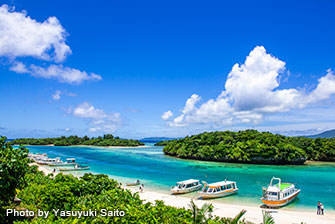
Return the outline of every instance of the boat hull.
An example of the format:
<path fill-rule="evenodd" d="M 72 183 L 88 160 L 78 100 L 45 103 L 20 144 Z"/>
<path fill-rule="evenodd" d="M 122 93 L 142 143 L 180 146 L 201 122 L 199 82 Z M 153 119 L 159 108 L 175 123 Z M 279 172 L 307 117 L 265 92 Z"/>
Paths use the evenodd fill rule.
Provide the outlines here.
<path fill-rule="evenodd" d="M 75 163 L 67 163 L 59 164 L 51 163 L 47 165 L 52 166 L 63 166 L 61 167 L 73 166 L 77 164 Z"/>
<path fill-rule="evenodd" d="M 89 170 L 89 167 L 85 168 L 67 168 L 63 167 L 65 168 L 57 168 L 61 171 L 78 171 L 85 170 Z"/>
<path fill-rule="evenodd" d="M 301 191 L 297 191 L 295 194 L 290 197 L 286 199 L 274 201 L 270 200 L 266 200 L 265 198 L 261 198 L 261 200 L 266 206 L 271 207 L 282 207 L 290 203 L 294 200 L 296 199 L 300 192 Z"/>
<path fill-rule="evenodd" d="M 200 185 L 198 186 L 189 188 L 181 189 L 176 189 L 172 188 L 171 191 L 172 194 L 181 194 L 193 192 L 201 189 L 203 187 Z"/>
<path fill-rule="evenodd" d="M 228 196 L 234 194 L 238 192 L 238 189 L 230 189 L 232 190 L 228 190 L 223 192 L 214 193 L 216 194 L 210 193 L 205 193 L 201 192 L 199 193 L 202 199 L 207 199 L 218 198 Z"/>

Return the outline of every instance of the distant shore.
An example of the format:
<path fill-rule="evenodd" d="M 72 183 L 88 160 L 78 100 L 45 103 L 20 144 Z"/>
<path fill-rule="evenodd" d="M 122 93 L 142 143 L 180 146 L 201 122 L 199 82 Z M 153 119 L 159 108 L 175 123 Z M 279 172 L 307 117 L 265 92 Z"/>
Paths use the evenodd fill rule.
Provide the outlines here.
<path fill-rule="evenodd" d="M 88 145 L 70 145 L 68 146 L 63 146 L 66 147 L 93 147 L 110 148 L 144 148 L 148 147 L 147 145 L 131 146 L 104 146 Z M 55 146 L 54 144 L 40 145 L 30 145 L 26 144 L 28 145 L 22 145 L 25 146 Z M 14 146 L 18 146 L 21 144 L 14 144 Z M 64 147 L 62 146 L 56 146 L 59 147 Z"/>
<path fill-rule="evenodd" d="M 317 215 L 316 212 L 308 210 L 294 210 L 282 208 L 283 209 L 268 209 L 271 213 L 275 220 L 275 224 L 295 224 L 299 223 L 314 224 L 327 224 L 334 223 L 335 217 L 335 212 L 333 208 L 329 207 L 325 211 L 325 215 L 323 216 Z M 213 200 L 208 201 L 206 200 L 201 200 L 194 198 L 194 201 L 197 206 L 201 206 L 205 203 L 210 203 L 214 206 L 214 210 L 213 214 L 217 216 L 224 217 L 233 217 L 237 214 L 244 209 L 248 212 L 242 217 L 249 221 L 255 223 L 255 224 L 262 223 L 262 211 L 263 209 L 258 206 L 260 205 L 243 205 L 224 203 Z M 155 200 L 162 200 L 167 205 L 168 205 L 180 208 L 184 208 L 188 209 L 191 199 L 185 195 L 173 195 L 166 193 L 158 192 L 151 189 L 149 191 L 146 187 L 141 193 L 138 186 L 131 187 L 127 187 L 123 185 L 123 188 L 129 190 L 134 193 L 138 193 L 141 199 L 147 202 L 155 203 Z M 39 170 L 45 173 L 45 175 L 51 174 L 58 174 L 53 172 L 45 166 L 40 165 L 33 163 L 29 165 L 37 165 Z M 68 172 L 65 174 L 69 174 L 72 172 Z"/>

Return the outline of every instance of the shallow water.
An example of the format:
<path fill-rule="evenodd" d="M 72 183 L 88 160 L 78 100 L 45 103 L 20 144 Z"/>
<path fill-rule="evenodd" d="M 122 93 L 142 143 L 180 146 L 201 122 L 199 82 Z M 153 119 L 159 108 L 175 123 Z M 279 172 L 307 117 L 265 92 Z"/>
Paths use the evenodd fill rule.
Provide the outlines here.
<path fill-rule="evenodd" d="M 60 157 L 63 159 L 70 157 L 75 157 L 78 163 L 89 163 L 91 173 L 103 173 L 124 183 L 128 181 L 139 179 L 144 183 L 145 187 L 154 190 L 164 192 L 169 192 L 170 187 L 178 181 L 194 178 L 207 181 L 208 183 L 220 181 L 227 179 L 236 181 L 240 192 L 236 195 L 214 200 L 217 201 L 241 204 L 256 204 L 261 205 L 260 198 L 262 194 L 262 186 L 266 186 L 270 181 L 273 176 L 282 178 L 282 182 L 288 182 L 295 183 L 297 188 L 302 189 L 299 198 L 285 208 L 288 209 L 313 209 L 319 200 L 328 208 L 335 209 L 335 163 L 318 164 L 299 166 L 280 166 L 222 163 L 186 160 L 165 156 L 162 152 L 162 147 L 155 146 L 148 144 L 149 147 L 141 148 L 114 148 L 92 147 L 67 147 L 45 146 L 28 146 L 30 151 L 36 153 L 46 153 L 51 157 Z M 185 195 L 188 197 L 196 197 L 196 193 Z M 74 174 L 81 175 L 79 171 Z"/>

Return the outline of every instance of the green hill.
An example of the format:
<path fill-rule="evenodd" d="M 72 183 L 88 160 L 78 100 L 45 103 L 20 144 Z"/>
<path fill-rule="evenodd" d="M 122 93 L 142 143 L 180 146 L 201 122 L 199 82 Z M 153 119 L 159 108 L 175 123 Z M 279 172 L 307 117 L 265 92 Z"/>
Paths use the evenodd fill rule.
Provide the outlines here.
<path fill-rule="evenodd" d="M 307 136 L 304 137 L 313 138 L 335 138 L 335 129 L 333 129 L 331 130 L 325 131 L 321 133 L 313 135 Z"/>
<path fill-rule="evenodd" d="M 137 140 L 127 139 L 122 139 L 118 137 L 114 137 L 113 135 L 109 134 L 105 134 L 104 136 L 95 138 L 94 137 L 90 138 L 87 136 L 82 137 L 74 136 L 65 137 L 65 136 L 54 138 L 41 138 L 37 139 L 33 138 L 21 138 L 10 141 L 12 145 L 48 145 L 63 146 L 82 145 L 105 146 L 138 146 L 143 145 L 145 144 Z"/>
<path fill-rule="evenodd" d="M 274 134 L 267 132 L 259 132 L 255 130 L 245 130 L 247 131 L 231 132 L 230 131 L 205 133 L 186 137 L 182 139 L 166 141 L 158 143 L 157 145 L 165 145 L 163 151 L 166 155 L 175 156 L 182 158 L 201 160 L 228 162 L 247 163 L 270 164 L 303 164 L 306 160 L 327 161 L 335 161 L 335 139 L 314 139 L 303 137 L 287 137 L 282 135 Z"/>

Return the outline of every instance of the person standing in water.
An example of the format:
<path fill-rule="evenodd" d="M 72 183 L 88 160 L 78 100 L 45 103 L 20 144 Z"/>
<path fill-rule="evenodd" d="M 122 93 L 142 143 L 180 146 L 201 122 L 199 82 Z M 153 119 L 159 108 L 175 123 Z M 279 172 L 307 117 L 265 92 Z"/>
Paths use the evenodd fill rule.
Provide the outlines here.
<path fill-rule="evenodd" d="M 320 215 L 320 208 L 321 210 L 320 206 L 320 202 L 318 202 L 317 207 L 317 215 Z"/>

